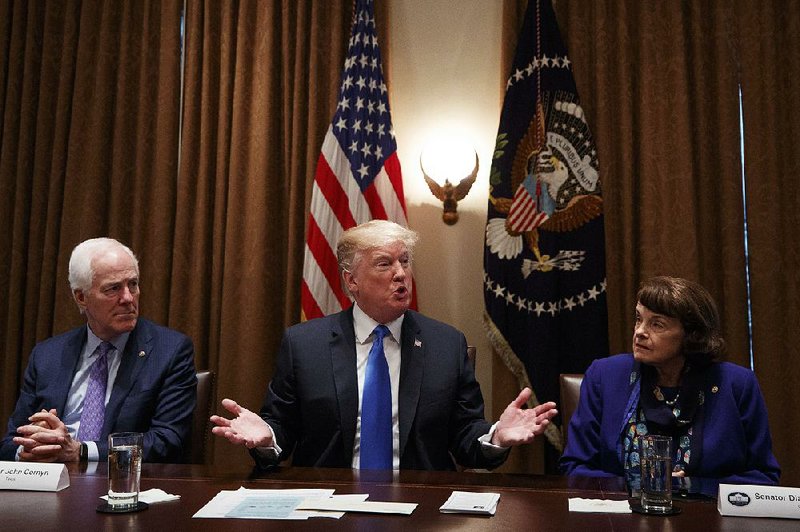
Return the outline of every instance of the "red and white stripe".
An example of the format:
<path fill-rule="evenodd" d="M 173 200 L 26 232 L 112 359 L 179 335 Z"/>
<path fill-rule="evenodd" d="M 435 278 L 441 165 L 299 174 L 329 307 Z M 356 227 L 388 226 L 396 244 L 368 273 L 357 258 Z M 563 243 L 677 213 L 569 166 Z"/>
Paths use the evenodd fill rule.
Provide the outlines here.
<path fill-rule="evenodd" d="M 549 218 L 547 213 L 538 210 L 536 200 L 524 186 L 520 185 L 515 193 L 508 216 L 508 227 L 514 231 L 520 233 L 530 231 L 536 228 Z M 539 185 L 537 182 L 537 190 Z"/>
<path fill-rule="evenodd" d="M 387 219 L 407 227 L 406 210 L 400 166 L 396 152 L 389 156 L 372 184 L 362 193 L 351 172 L 348 159 L 330 127 L 326 135 L 319 158 L 313 186 L 305 252 L 301 298 L 303 319 L 310 319 L 340 311 L 349 306 L 350 302 L 341 286 L 336 257 L 336 243 L 344 230 L 372 219 Z"/>

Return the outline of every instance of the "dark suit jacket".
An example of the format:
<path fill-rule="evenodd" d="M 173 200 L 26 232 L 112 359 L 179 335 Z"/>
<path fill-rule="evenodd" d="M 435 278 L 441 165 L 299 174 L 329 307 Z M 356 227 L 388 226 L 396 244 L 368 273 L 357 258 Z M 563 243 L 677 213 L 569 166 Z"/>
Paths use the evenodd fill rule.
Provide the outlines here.
<path fill-rule="evenodd" d="M 101 460 L 107 456 L 108 448 L 107 437 L 109 433 L 126 431 L 143 432 L 144 460 L 150 462 L 182 462 L 188 455 L 192 416 L 196 402 L 196 375 L 194 365 L 194 352 L 191 340 L 182 334 L 140 318 L 129 337 L 106 410 L 102 437 L 96 442 Z M 0 446 L 0 460 L 14 460 L 17 447 L 12 440 L 17 427 L 28 423 L 28 416 L 43 409 L 55 408 L 60 415 L 64 410 L 69 390 L 87 335 L 86 325 L 36 344 L 31 354 L 17 404 L 8 424 L 8 431 Z"/>
<path fill-rule="evenodd" d="M 727 483 L 762 484 L 778 484 L 780 469 L 773 453 L 766 408 L 755 376 L 751 370 L 729 363 L 714 363 L 706 372 L 703 388 L 704 403 L 696 415 L 692 428 L 691 456 L 686 473 L 689 476 L 715 478 Z M 568 475 L 595 476 L 624 476 L 622 433 L 627 424 L 627 410 L 638 405 L 641 380 L 638 371 L 633 379 L 634 359 L 631 354 L 623 354 L 594 361 L 587 371 L 581 387 L 579 404 L 570 422 L 567 446 L 561 459 L 561 470 Z"/>
<path fill-rule="evenodd" d="M 351 468 L 359 405 L 355 338 L 352 307 L 343 312 L 290 327 L 283 337 L 273 379 L 269 386 L 261 416 L 270 424 L 283 451 L 278 460 L 283 460 L 294 450 L 293 465 Z M 466 354 L 465 336 L 455 328 L 408 310 L 403 321 L 401 336 L 401 365 L 399 389 L 400 465 L 401 469 L 450 470 L 455 468 L 450 453 L 464 467 L 495 468 L 505 460 L 507 453 L 491 461 L 484 457 L 477 438 L 489 432 L 490 426 L 485 420 L 483 399 Z M 253 453 L 261 467 L 276 463 Z"/>

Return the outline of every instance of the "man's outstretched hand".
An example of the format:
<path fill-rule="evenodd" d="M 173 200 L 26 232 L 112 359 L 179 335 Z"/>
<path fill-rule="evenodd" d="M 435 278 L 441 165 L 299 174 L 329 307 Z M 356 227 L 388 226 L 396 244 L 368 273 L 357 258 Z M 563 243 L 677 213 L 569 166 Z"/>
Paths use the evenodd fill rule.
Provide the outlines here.
<path fill-rule="evenodd" d="M 502 447 L 509 447 L 529 443 L 534 440 L 535 436 L 542 434 L 550 423 L 551 419 L 558 413 L 555 402 L 541 404 L 532 409 L 523 409 L 532 394 L 531 390 L 526 387 L 520 393 L 517 398 L 508 405 L 501 416 L 495 430 L 492 440 L 492 444 Z"/>
<path fill-rule="evenodd" d="M 236 417 L 229 419 L 215 415 L 210 416 L 210 421 L 215 425 L 212 429 L 213 434 L 224 437 L 234 444 L 241 444 L 250 449 L 257 447 L 273 447 L 273 433 L 270 427 L 259 415 L 241 406 L 236 402 L 227 398 L 222 400 L 222 407 Z"/>

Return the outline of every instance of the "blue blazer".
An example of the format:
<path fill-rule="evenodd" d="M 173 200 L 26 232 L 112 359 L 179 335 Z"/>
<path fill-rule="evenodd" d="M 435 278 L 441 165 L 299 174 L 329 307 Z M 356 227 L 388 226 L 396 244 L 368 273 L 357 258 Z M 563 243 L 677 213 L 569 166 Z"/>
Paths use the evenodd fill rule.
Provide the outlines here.
<path fill-rule="evenodd" d="M 352 307 L 346 311 L 289 327 L 283 336 L 274 376 L 269 386 L 261 415 L 272 427 L 283 452 L 277 460 L 269 460 L 253 452 L 259 465 L 265 467 L 284 459 L 294 450 L 293 465 L 351 468 L 359 405 L 355 338 Z M 403 321 L 401 336 L 401 366 L 399 388 L 400 469 L 455 470 L 451 454 L 464 467 L 495 468 L 505 460 L 507 453 L 495 459 L 484 458 L 477 438 L 489 432 L 490 424 L 485 421 L 483 397 L 466 354 L 465 336 L 455 328 L 408 310 Z"/>
<path fill-rule="evenodd" d="M 106 409 L 105 420 L 101 438 L 96 442 L 101 460 L 108 454 L 107 435 L 113 432 L 131 431 L 143 433 L 144 460 L 148 462 L 183 462 L 188 456 L 192 416 L 196 402 L 196 379 L 193 344 L 187 336 L 140 318 L 129 337 Z M 87 335 L 86 325 L 38 343 L 31 353 L 17 404 L 8 424 L 7 434 L 0 445 L 0 460 L 14 460 L 17 447 L 12 440 L 18 426 L 27 424 L 29 416 L 40 410 L 55 408 L 60 415 L 64 411 L 69 391 Z"/>
<path fill-rule="evenodd" d="M 727 483 L 754 484 L 778 484 L 780 468 L 773 454 L 766 407 L 753 371 L 730 363 L 714 363 L 707 371 L 703 388 L 705 400 L 693 424 L 692 455 L 686 472 L 687 476 L 714 478 Z M 634 359 L 632 354 L 622 354 L 594 361 L 587 371 L 581 387 L 579 404 L 569 424 L 567 445 L 560 462 L 562 471 L 569 475 L 598 476 L 624 476 L 622 435 L 627 423 L 626 412 L 639 403 L 640 375 L 634 371 Z"/>

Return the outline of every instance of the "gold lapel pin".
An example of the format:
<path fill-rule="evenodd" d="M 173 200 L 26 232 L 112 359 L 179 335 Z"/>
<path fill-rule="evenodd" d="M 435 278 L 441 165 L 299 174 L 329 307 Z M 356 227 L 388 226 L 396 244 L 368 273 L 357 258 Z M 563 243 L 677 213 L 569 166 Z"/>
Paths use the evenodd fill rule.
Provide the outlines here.
<path fill-rule="evenodd" d="M 142 358 L 146 356 L 146 355 L 145 351 L 140 351 L 138 354 L 139 357 Z"/>
<path fill-rule="evenodd" d="M 712 393 L 717 393 L 719 391 L 719 387 L 715 385 L 711 388 Z"/>

